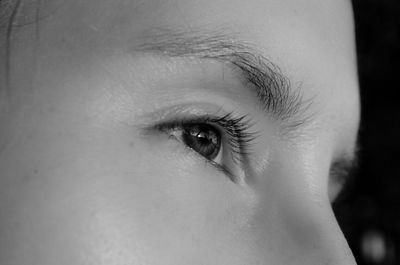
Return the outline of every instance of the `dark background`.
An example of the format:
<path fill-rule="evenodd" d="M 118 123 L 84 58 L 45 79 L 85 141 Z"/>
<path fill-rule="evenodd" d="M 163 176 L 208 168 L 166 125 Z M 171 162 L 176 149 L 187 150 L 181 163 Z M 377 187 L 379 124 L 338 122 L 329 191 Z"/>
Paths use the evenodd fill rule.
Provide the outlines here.
<path fill-rule="evenodd" d="M 393 264 L 400 265 L 400 139 L 400 98 L 398 93 L 400 80 L 400 0 L 352 0 L 355 16 L 359 77 L 362 101 L 362 121 L 360 135 L 359 168 L 345 191 L 334 206 L 337 217 L 347 239 L 359 265 L 368 264 Z"/>

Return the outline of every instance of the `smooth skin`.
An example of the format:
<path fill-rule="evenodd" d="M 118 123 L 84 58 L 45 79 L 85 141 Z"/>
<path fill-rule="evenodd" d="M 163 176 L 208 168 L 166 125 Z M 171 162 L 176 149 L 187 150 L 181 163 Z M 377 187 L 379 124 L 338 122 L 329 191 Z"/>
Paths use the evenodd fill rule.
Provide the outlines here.
<path fill-rule="evenodd" d="M 123 0 L 72 0 L 67 1 L 41 1 L 38 22 L 15 26 L 11 40 L 9 92 L 1 99 L 0 132 L 0 264 L 14 265 L 93 264 L 99 265 L 136 264 L 150 265 L 187 264 L 252 264 L 285 265 L 356 264 L 331 209 L 331 202 L 337 194 L 337 185 L 328 173 L 334 159 L 353 156 L 359 122 L 359 100 L 354 47 L 353 18 L 349 0 L 267 0 L 237 1 L 151 0 L 145 1 Z M 283 133 L 282 124 L 255 106 L 256 98 L 236 77 L 232 69 L 217 61 L 192 58 L 165 58 L 159 55 L 145 54 L 135 49 L 155 33 L 177 32 L 223 32 L 255 47 L 267 58 L 276 64 L 290 80 L 294 90 L 301 89 L 303 98 L 313 101 L 307 110 L 307 122 L 287 135 Z M 251 172 L 235 183 L 192 150 L 163 132 L 143 129 L 160 122 L 194 113 L 214 114 L 220 112 L 252 116 L 255 131 L 260 132 L 249 156 Z M 16 20 L 29 20 L 35 5 L 23 5 Z"/>

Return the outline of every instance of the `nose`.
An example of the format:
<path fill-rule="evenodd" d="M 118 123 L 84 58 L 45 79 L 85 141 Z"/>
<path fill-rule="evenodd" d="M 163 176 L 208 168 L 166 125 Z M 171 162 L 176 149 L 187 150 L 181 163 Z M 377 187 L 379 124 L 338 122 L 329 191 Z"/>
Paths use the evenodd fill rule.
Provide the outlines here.
<path fill-rule="evenodd" d="M 328 199 L 326 203 L 318 202 L 315 199 L 306 203 L 303 198 L 302 203 L 300 199 L 296 202 L 292 201 L 290 205 L 285 205 L 284 216 L 285 227 L 289 232 L 295 245 L 299 246 L 308 263 L 303 264 L 345 265 L 356 265 L 354 257 L 333 213 Z"/>
<path fill-rule="evenodd" d="M 332 208 L 328 208 L 325 214 L 330 218 L 324 221 L 322 217 L 320 231 L 321 245 L 325 254 L 327 258 L 327 264 L 350 265 L 356 265 L 356 261 L 342 231 L 341 230 L 331 209 Z"/>

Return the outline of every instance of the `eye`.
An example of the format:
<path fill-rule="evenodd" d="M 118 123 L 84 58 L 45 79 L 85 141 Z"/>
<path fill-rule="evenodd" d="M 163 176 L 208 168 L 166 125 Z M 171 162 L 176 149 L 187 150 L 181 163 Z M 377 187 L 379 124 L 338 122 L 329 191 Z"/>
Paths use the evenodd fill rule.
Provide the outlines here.
<path fill-rule="evenodd" d="M 170 137 L 178 141 L 198 154 L 217 169 L 229 177 L 232 181 L 236 182 L 245 177 L 244 169 L 249 153 L 249 146 L 255 139 L 255 133 L 249 131 L 252 121 L 245 119 L 245 116 L 234 117 L 232 113 L 221 117 L 205 116 L 179 119 L 172 121 L 158 124 L 152 127 L 166 134 Z"/>
<path fill-rule="evenodd" d="M 222 155 L 222 143 L 221 135 L 218 130 L 214 127 L 210 125 L 206 124 L 187 124 L 182 126 L 182 128 L 175 128 L 173 132 L 171 132 L 177 139 L 190 148 L 208 160 L 212 161 L 218 164 L 222 163 L 221 159 Z"/>

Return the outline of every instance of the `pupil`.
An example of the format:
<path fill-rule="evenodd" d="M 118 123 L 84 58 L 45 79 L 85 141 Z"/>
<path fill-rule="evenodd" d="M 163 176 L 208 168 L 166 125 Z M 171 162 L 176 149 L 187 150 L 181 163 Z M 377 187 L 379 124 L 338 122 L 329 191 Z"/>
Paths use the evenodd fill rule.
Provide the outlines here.
<path fill-rule="evenodd" d="M 183 132 L 183 140 L 185 144 L 206 158 L 210 160 L 214 159 L 218 154 L 220 150 L 221 145 L 221 141 L 219 133 L 216 129 L 209 125 L 194 125 L 186 128 Z"/>

